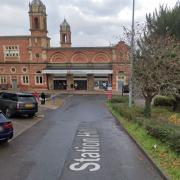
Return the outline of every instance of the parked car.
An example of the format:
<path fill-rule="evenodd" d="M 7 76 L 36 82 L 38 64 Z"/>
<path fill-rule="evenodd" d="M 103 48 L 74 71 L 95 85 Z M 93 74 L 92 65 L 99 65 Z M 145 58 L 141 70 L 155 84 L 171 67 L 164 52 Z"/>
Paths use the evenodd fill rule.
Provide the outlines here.
<path fill-rule="evenodd" d="M 12 116 L 17 114 L 22 115 L 28 115 L 29 117 L 33 117 L 38 110 L 38 104 L 35 97 L 31 94 L 25 93 L 17 93 L 1 92 L 0 95 L 0 108 L 5 114 L 8 118 L 12 117 Z"/>
<path fill-rule="evenodd" d="M 7 119 L 3 113 L 2 112 L 1 110 L 0 112 L 0 142 L 6 142 L 13 137 L 13 126 L 11 121 Z"/>

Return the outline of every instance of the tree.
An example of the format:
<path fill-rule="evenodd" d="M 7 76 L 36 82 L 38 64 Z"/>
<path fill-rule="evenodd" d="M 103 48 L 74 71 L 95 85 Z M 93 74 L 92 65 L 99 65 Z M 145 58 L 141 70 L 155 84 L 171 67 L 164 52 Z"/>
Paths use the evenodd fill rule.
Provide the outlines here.
<path fill-rule="evenodd" d="M 177 103 L 180 98 L 180 41 L 180 4 L 178 1 L 174 8 L 171 9 L 166 6 L 161 6 L 158 13 L 156 9 L 153 14 L 146 15 L 146 25 L 140 38 L 138 39 L 137 44 L 138 46 L 136 54 L 136 60 L 134 64 L 134 77 L 136 85 L 141 91 L 145 99 L 145 105 L 144 112 L 146 116 L 151 116 L 151 104 L 153 97 L 160 93 L 168 95 L 173 95 L 176 99 Z"/>
<path fill-rule="evenodd" d="M 180 1 L 177 1 L 177 2 L 174 8 L 171 9 L 166 6 L 161 5 L 159 9 L 159 11 L 158 13 L 156 9 L 153 14 L 146 15 L 146 19 L 147 25 L 148 30 L 151 35 L 156 35 L 154 34 L 164 37 L 168 35 L 175 38 L 178 41 L 180 41 Z M 177 92 L 173 94 L 171 93 L 173 92 L 160 92 L 163 94 L 169 95 L 169 94 L 174 96 L 175 100 L 174 106 L 174 110 L 176 110 L 180 109 L 180 87 Z"/>
<path fill-rule="evenodd" d="M 162 4 L 159 9 L 159 12 L 156 10 L 151 14 L 146 15 L 146 19 L 148 31 L 152 34 L 157 34 L 162 36 L 166 36 L 168 33 L 170 36 L 174 36 L 176 39 L 180 40 L 180 2 L 178 1 L 175 6 L 175 7 L 171 9 L 166 6 L 162 6 Z"/>
<path fill-rule="evenodd" d="M 144 36 L 139 39 L 137 43 L 139 47 L 136 54 L 136 60 L 134 64 L 134 74 L 135 82 L 138 87 L 141 91 L 145 99 L 145 105 L 144 112 L 146 116 L 151 116 L 151 104 L 153 97 L 162 91 L 171 94 L 178 94 L 178 91 L 180 88 L 180 44 L 173 37 L 168 35 L 164 36 L 160 36 L 156 34 L 151 34 L 147 31 L 144 30 Z"/>

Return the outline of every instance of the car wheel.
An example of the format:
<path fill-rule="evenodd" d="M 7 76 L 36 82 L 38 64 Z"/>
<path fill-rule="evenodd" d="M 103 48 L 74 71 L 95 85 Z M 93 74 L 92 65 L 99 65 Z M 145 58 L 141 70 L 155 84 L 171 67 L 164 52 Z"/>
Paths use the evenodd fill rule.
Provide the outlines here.
<path fill-rule="evenodd" d="M 12 116 L 12 114 L 9 108 L 7 108 L 5 113 L 7 118 L 11 118 Z"/>
<path fill-rule="evenodd" d="M 35 116 L 34 112 L 33 114 L 28 114 L 28 117 L 34 117 Z"/>

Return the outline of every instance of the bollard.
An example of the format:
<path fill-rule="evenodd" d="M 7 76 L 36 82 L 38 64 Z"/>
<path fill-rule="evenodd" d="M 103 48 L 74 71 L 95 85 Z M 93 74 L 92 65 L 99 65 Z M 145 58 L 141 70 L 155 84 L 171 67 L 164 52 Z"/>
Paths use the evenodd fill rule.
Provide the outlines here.
<path fill-rule="evenodd" d="M 110 85 L 107 89 L 107 99 L 110 100 L 112 99 L 112 87 Z"/>
<path fill-rule="evenodd" d="M 35 92 L 31 94 L 36 98 L 37 103 L 38 101 L 39 103 L 39 93 L 35 91 Z"/>
<path fill-rule="evenodd" d="M 52 94 L 51 99 L 53 103 L 54 105 L 55 103 L 56 97 L 57 96 L 53 95 Z"/>
<path fill-rule="evenodd" d="M 42 91 L 41 96 L 41 104 L 45 104 L 46 96 Z"/>

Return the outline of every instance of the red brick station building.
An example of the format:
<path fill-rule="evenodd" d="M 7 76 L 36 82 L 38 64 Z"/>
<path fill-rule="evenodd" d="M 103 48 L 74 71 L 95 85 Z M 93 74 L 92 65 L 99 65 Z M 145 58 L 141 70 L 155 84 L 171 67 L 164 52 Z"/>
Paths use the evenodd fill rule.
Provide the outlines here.
<path fill-rule="evenodd" d="M 129 70 L 130 66 L 129 62 L 128 47 L 125 43 L 121 41 L 117 45 L 106 47 L 71 47 L 71 30 L 70 26 L 65 19 L 60 26 L 60 47 L 51 47 L 50 43 L 50 39 L 47 35 L 47 17 L 45 5 L 39 0 L 33 0 L 29 5 L 30 35 L 24 36 L 0 36 L 0 85 L 1 89 L 5 87 L 32 90 L 38 89 L 45 90 L 69 90 L 73 88 L 79 90 L 85 90 L 89 91 L 100 90 L 112 85 L 112 90 L 117 91 L 121 88 L 122 84 L 128 84 L 129 78 Z"/>

